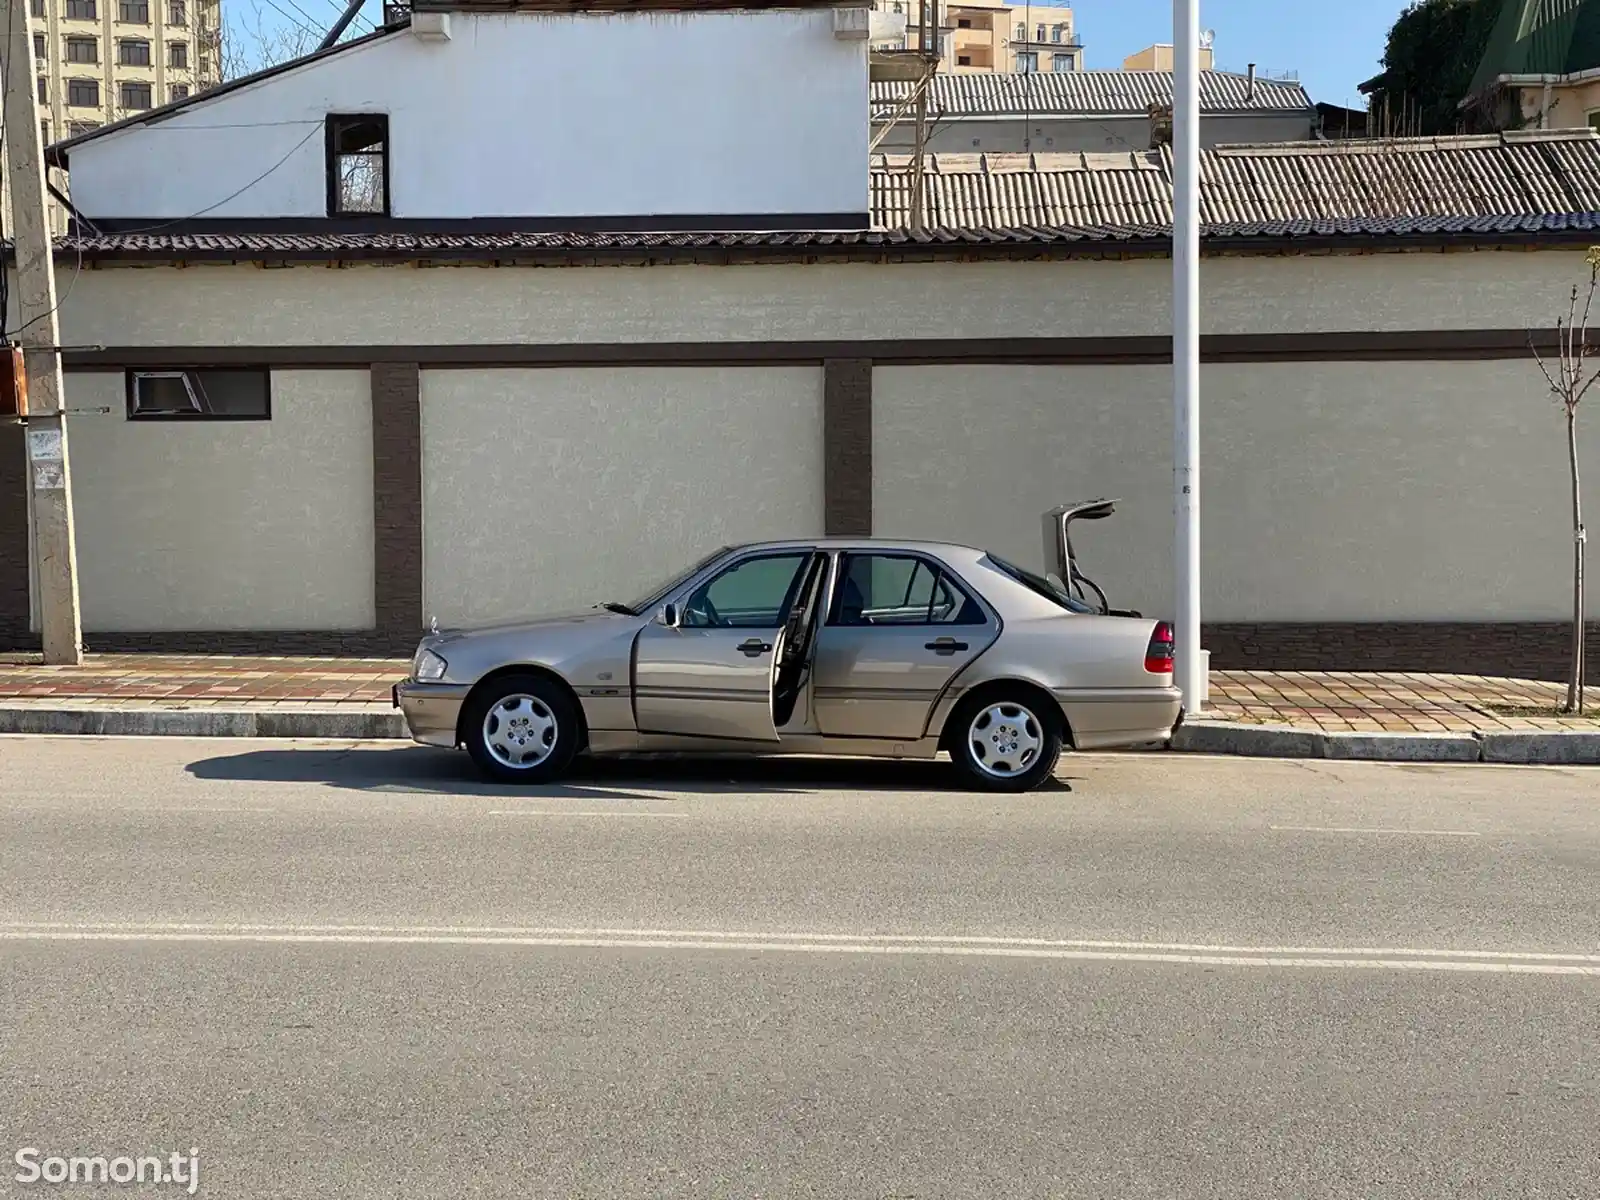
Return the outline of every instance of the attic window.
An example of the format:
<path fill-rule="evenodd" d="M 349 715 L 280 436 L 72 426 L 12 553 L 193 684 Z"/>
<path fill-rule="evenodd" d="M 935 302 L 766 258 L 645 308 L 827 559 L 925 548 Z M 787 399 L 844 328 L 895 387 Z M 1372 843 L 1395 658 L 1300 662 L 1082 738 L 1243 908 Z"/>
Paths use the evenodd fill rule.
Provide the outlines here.
<path fill-rule="evenodd" d="M 326 122 L 328 212 L 329 216 L 389 215 L 388 119 L 386 114 L 358 114 L 354 115 L 330 115 Z"/>

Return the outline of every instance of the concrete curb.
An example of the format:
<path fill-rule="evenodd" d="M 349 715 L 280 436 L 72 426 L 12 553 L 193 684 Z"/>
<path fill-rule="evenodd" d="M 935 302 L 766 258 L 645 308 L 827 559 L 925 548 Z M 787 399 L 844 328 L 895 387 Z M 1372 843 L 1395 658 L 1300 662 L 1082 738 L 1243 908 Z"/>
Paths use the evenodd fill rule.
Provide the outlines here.
<path fill-rule="evenodd" d="M 0 734 L 278 738 L 365 740 L 407 738 L 403 715 L 397 710 L 281 710 L 32 708 L 0 707 Z"/>
<path fill-rule="evenodd" d="M 1402 762 L 1510 763 L 1528 765 L 1600 765 L 1600 732 L 1552 731 L 1477 733 L 1334 733 L 1228 722 L 1200 720 L 1183 725 L 1175 734 L 1170 748 L 1180 752 L 1256 757 Z"/>

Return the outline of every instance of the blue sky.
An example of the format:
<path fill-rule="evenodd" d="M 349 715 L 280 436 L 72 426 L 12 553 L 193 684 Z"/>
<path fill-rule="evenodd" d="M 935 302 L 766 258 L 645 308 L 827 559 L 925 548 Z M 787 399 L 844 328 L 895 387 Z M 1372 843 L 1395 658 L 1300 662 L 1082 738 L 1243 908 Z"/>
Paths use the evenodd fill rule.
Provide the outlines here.
<path fill-rule="evenodd" d="M 1201 26 L 1214 30 L 1217 67 L 1242 70 L 1252 60 L 1264 71 L 1297 71 L 1315 101 L 1364 107 L 1355 85 L 1377 74 L 1388 30 L 1407 0 L 1341 0 L 1331 5 L 1315 5 L 1306 0 L 1201 0 Z M 1171 0 L 1078 0 L 1074 5 L 1079 37 L 1086 47 L 1086 64 L 1092 68 L 1118 68 L 1125 57 L 1154 42 L 1171 42 Z"/>

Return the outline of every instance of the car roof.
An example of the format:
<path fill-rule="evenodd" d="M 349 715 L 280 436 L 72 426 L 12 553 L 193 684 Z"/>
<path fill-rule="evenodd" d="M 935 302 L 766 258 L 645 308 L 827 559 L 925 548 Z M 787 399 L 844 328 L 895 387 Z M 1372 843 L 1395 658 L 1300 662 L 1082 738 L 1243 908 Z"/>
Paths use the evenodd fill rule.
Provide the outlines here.
<path fill-rule="evenodd" d="M 924 553 L 936 556 L 955 552 L 957 556 L 973 555 L 982 557 L 987 551 L 960 543 L 894 539 L 874 537 L 848 537 L 833 536 L 807 539 L 801 538 L 736 544 L 730 547 L 730 551 L 741 552 L 755 550 L 797 547 L 832 549 L 870 549 L 895 550 Z"/>

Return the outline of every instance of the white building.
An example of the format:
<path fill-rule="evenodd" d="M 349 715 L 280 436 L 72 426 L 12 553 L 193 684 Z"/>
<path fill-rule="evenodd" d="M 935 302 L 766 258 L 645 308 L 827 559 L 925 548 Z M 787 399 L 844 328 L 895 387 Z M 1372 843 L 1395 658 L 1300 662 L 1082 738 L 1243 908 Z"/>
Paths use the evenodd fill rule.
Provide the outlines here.
<path fill-rule="evenodd" d="M 870 532 L 968 540 L 1036 562 L 1038 513 L 1062 500 L 1111 494 L 1123 511 L 1081 547 L 1116 602 L 1168 612 L 1171 593 L 1170 159 L 1163 153 L 936 159 L 927 235 L 904 233 L 905 174 L 867 156 L 867 52 L 854 9 L 792 8 L 658 13 L 428 10 L 412 23 L 64 146 L 76 205 L 103 232 L 64 244 L 58 256 L 85 627 L 91 646 L 407 650 L 427 619 L 477 621 L 628 596 L 715 545 L 751 538 Z M 1205 158 L 1203 484 L 1206 639 L 1217 664 L 1560 672 L 1568 558 L 1562 430 L 1527 354 L 1527 331 L 1550 328 L 1600 226 L 1600 137 L 1580 132 L 1377 146 L 1313 145 L 1217 150 Z M 31 616 L 22 430 L 0 425 L 0 630 L 26 643 Z M 730 39 L 790 57 L 782 79 L 703 69 Z M 584 66 L 639 30 L 639 69 L 598 78 Z"/>

